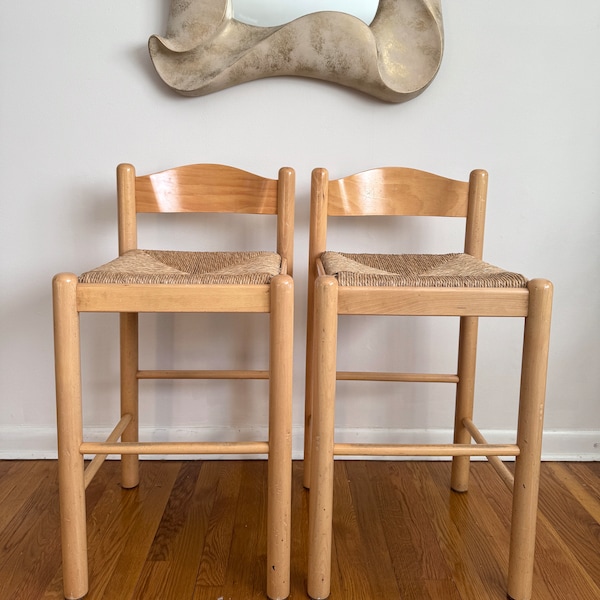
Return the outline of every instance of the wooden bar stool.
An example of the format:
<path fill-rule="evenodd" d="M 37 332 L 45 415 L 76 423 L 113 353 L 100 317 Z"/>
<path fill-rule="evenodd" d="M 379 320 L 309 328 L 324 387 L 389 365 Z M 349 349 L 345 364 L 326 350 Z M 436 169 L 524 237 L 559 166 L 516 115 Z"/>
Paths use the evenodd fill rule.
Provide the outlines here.
<path fill-rule="evenodd" d="M 267 594 L 270 599 L 285 599 L 290 593 L 291 431 L 293 306 L 292 272 L 295 174 L 291 168 L 280 168 L 278 179 L 269 179 L 227 166 L 202 164 L 185 166 L 150 175 L 136 176 L 133 165 L 121 164 L 117 169 L 119 236 L 119 258 L 80 276 L 65 272 L 54 277 L 53 285 L 58 432 L 58 457 L 64 590 L 66 599 L 82 598 L 88 591 L 85 490 L 108 454 L 122 455 L 122 486 L 129 489 L 138 485 L 138 454 L 263 454 L 268 455 Z M 139 379 L 269 379 L 269 440 L 228 442 L 144 442 L 138 440 L 138 383 Z M 138 363 L 138 312 L 166 313 L 270 313 L 269 365 L 267 370 L 176 371 L 140 370 Z M 242 213 L 277 216 L 277 234 L 270 251 L 242 252 L 194 252 L 138 250 L 136 215 L 140 213 L 191 213 Z M 106 442 L 96 443 L 83 441 L 79 314 L 83 312 L 112 312 L 120 314 L 121 372 L 121 418 Z M 97 455 L 84 470 L 84 454 Z"/>
<path fill-rule="evenodd" d="M 453 456 L 451 487 L 456 491 L 467 491 L 470 456 L 486 456 L 513 493 L 513 501 L 508 584 L 508 595 L 515 600 L 528 600 L 531 595 L 542 433 L 552 296 L 552 284 L 545 279 L 529 279 L 482 262 L 487 172 L 474 170 L 466 183 L 415 170 L 393 167 L 376 169 L 330 181 L 326 169 L 313 170 L 310 221 L 306 401 L 305 486 L 310 487 L 308 592 L 312 599 L 328 598 L 330 591 L 334 456 Z M 334 412 L 337 380 L 417 382 L 443 382 L 457 385 L 453 444 L 412 445 L 343 444 L 334 442 Z M 338 315 L 370 315 L 455 316 L 460 318 L 457 372 L 453 374 L 336 372 Z M 473 422 L 473 407 L 478 317 L 524 317 L 524 335 L 520 397 L 516 444 L 489 444 Z M 451 254 L 363 254 L 329 251 L 326 244 L 329 218 L 367 215 L 462 217 L 466 223 L 464 250 Z M 514 479 L 499 456 L 516 456 Z"/>

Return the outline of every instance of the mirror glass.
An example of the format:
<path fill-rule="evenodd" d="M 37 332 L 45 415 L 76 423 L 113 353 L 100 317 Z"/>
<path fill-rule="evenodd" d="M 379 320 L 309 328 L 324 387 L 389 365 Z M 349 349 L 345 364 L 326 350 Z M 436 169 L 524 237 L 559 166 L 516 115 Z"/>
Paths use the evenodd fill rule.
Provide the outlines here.
<path fill-rule="evenodd" d="M 347 13 L 357 17 L 368 25 L 372 22 L 378 7 L 379 0 L 232 0 L 233 17 L 238 21 L 256 26 L 265 27 L 283 25 L 301 16 L 321 11 L 334 11 Z"/>

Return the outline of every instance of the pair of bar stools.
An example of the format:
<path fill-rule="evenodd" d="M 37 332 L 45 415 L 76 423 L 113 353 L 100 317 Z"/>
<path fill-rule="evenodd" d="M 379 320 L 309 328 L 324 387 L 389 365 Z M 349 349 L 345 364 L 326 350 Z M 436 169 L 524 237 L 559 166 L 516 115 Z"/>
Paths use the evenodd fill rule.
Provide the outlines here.
<path fill-rule="evenodd" d="M 470 456 L 486 456 L 514 493 L 507 594 L 515 600 L 527 600 L 531 595 L 543 413 L 553 286 L 546 280 L 529 280 L 481 261 L 488 174 L 474 170 L 466 183 L 415 170 L 395 167 L 376 169 L 330 181 L 326 169 L 313 170 L 311 196 L 306 384 L 305 486 L 310 488 L 309 521 L 308 594 L 314 599 L 330 596 L 334 455 L 405 456 L 453 456 L 451 487 L 467 491 Z M 292 343 L 294 289 L 292 275 L 295 173 L 291 168 L 281 168 L 278 179 L 268 179 L 227 166 L 202 164 L 181 167 L 151 175 L 137 177 L 131 164 L 117 168 L 119 239 L 119 258 L 80 276 L 64 272 L 53 278 L 60 498 L 64 588 L 66 598 L 81 598 L 88 592 L 85 489 L 109 453 L 122 456 L 122 487 L 138 486 L 138 454 L 266 454 L 268 458 L 267 559 L 267 596 L 272 599 L 286 598 L 290 591 Z M 138 380 L 150 378 L 269 378 L 269 437 L 263 442 L 138 442 Z M 147 371 L 138 366 L 138 312 L 270 313 L 270 354 L 268 371 Z M 363 445 L 334 443 L 334 409 L 336 379 L 451 383 L 457 385 L 453 444 Z M 424 315 L 461 317 L 457 374 L 336 372 L 337 315 Z M 478 320 L 480 316 L 525 317 L 517 443 L 489 445 L 472 421 Z M 277 215 L 277 251 L 237 252 L 195 252 L 142 250 L 137 248 L 137 213 L 212 212 Z M 463 217 L 467 224 L 463 251 L 452 254 L 359 254 L 328 251 L 326 243 L 328 217 L 365 215 Z M 80 312 L 113 312 L 120 313 L 121 419 L 105 443 L 83 441 L 79 320 Z M 500 456 L 516 456 L 514 475 L 502 463 Z M 84 454 L 96 455 L 84 469 Z"/>

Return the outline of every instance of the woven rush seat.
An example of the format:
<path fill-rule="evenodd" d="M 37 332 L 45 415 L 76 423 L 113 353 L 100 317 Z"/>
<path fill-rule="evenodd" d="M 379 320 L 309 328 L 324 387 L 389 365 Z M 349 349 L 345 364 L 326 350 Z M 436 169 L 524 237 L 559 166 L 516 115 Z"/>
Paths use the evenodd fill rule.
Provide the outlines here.
<path fill-rule="evenodd" d="M 164 251 L 135 249 L 126 252 L 118 258 L 79 276 L 79 283 L 152 284 L 268 284 L 272 278 L 281 272 L 281 258 L 279 254 L 268 252 L 208 252 Z"/>
<path fill-rule="evenodd" d="M 523 275 L 506 271 L 464 253 L 436 254 L 357 254 L 333 252 L 323 252 L 321 258 L 326 274 L 336 276 L 340 286 L 365 286 L 384 287 L 388 286 L 435 287 L 518 288 L 526 287 L 528 280 Z"/>

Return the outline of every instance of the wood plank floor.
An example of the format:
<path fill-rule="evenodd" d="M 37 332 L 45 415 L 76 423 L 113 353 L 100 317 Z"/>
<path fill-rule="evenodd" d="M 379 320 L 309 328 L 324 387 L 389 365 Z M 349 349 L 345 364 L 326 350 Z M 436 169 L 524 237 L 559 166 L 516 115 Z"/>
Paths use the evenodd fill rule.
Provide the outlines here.
<path fill-rule="evenodd" d="M 87 497 L 91 589 L 87 599 L 128 600 L 251 600 L 264 598 L 266 560 L 265 555 L 266 465 L 265 461 L 144 461 L 141 466 L 142 482 L 137 490 L 123 491 L 119 486 L 119 462 L 107 462 L 89 487 Z M 331 600 L 504 600 L 511 496 L 487 463 L 473 462 L 471 489 L 466 495 L 449 492 L 450 462 L 337 461 L 335 475 L 335 520 Z M 600 600 L 600 463 L 543 463 L 533 600 Z M 0 461 L 0 600 L 60 599 L 62 589 L 56 463 L 52 461 Z M 305 599 L 307 492 L 301 487 L 302 463 L 294 463 L 294 473 L 291 599 Z"/>

